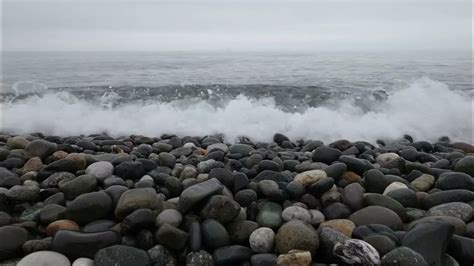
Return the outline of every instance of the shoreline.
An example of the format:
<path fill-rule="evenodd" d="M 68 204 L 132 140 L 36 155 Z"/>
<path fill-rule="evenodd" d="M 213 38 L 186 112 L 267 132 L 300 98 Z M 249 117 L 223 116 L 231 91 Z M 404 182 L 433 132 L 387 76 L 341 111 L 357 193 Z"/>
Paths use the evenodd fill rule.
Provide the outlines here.
<path fill-rule="evenodd" d="M 474 145 L 462 142 L 450 142 L 447 136 L 436 142 L 418 141 L 407 135 L 397 141 L 372 143 L 343 139 L 329 143 L 313 140 L 292 140 L 278 132 L 270 143 L 254 142 L 244 137 L 237 143 L 225 143 L 221 136 L 181 137 L 166 135 L 155 137 L 135 135 L 117 138 L 99 134 L 84 136 L 58 137 L 36 133 L 28 135 L 0 135 L 0 240 L 0 264 L 36 265 L 41 262 L 57 265 L 194 265 L 282 265 L 339 264 L 392 265 L 397 262 L 406 265 L 474 264 L 474 255 L 471 251 L 474 241 Z"/>

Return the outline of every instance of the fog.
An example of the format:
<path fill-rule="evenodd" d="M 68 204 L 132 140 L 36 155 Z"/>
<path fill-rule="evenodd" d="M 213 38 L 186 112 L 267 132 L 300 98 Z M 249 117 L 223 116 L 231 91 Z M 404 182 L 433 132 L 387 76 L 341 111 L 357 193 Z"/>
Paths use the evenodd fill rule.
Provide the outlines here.
<path fill-rule="evenodd" d="M 322 1 L 196 1 L 46 1 L 4 0 L 2 11 L 2 49 L 16 51 L 199 51 L 318 51 L 335 50 L 339 51 L 430 50 L 470 50 L 472 46 L 472 1 L 447 0 L 443 1 L 398 0 Z"/>

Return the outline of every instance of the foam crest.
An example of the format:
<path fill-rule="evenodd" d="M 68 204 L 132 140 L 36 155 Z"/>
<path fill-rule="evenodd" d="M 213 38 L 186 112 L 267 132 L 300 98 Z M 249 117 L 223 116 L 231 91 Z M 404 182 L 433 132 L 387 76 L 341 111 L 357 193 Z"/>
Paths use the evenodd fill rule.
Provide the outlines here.
<path fill-rule="evenodd" d="M 241 95 L 229 101 L 221 107 L 216 107 L 205 101 L 195 101 L 184 100 L 168 102 L 149 101 L 133 102 L 113 107 L 107 104 L 107 100 L 118 95 L 106 95 L 97 103 L 77 98 L 67 93 L 51 93 L 2 104 L 1 114 L 2 130 L 6 132 L 21 133 L 39 132 L 63 136 L 106 132 L 114 136 L 136 134 L 155 136 L 165 133 L 171 133 L 181 135 L 202 135 L 223 133 L 228 141 L 234 141 L 240 136 L 247 136 L 257 141 L 269 141 L 275 132 L 281 132 L 292 138 L 316 139 L 331 141 L 342 138 L 354 140 L 374 141 L 379 138 L 388 139 L 398 138 L 407 133 L 418 139 L 433 140 L 445 135 L 454 140 L 473 143 L 473 97 L 450 91 L 445 84 L 426 79 L 421 79 L 407 87 L 393 92 L 386 101 L 380 102 L 369 112 L 365 112 L 351 101 L 346 100 L 330 106 L 307 108 L 302 112 L 286 112 L 280 109 L 272 98 L 254 99 Z"/>

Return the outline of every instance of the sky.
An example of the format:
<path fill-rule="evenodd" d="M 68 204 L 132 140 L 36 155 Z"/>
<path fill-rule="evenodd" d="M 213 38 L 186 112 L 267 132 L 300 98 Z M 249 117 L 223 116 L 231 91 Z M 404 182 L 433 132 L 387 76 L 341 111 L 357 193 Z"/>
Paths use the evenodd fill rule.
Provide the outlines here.
<path fill-rule="evenodd" d="M 2 0 L 2 50 L 15 51 L 203 51 L 211 50 L 226 51 L 323 51 L 328 50 L 349 51 L 420 50 L 472 50 L 472 0 L 323 0 L 303 1 L 239 0 L 202 1 L 196 0 L 158 1 L 66 0 Z"/>

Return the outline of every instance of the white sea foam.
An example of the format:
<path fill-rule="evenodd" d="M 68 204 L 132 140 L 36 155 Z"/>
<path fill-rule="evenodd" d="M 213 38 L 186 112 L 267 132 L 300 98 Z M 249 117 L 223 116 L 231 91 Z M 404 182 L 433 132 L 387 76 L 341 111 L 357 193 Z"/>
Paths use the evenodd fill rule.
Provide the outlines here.
<path fill-rule="evenodd" d="M 364 112 L 349 101 L 341 102 L 336 106 L 329 107 L 307 108 L 303 113 L 290 113 L 282 111 L 271 98 L 254 100 L 242 95 L 230 101 L 222 108 L 214 107 L 205 101 L 183 102 L 185 101 L 163 102 L 129 103 L 111 108 L 104 99 L 98 104 L 85 101 L 66 93 L 53 93 L 2 104 L 1 114 L 3 131 L 17 133 L 42 132 L 46 134 L 73 135 L 106 132 L 112 135 L 140 134 L 158 136 L 163 133 L 171 133 L 181 135 L 200 135 L 223 133 L 228 141 L 234 141 L 239 136 L 247 136 L 258 141 L 269 141 L 275 132 L 281 132 L 294 139 L 300 138 L 330 141 L 342 138 L 353 140 L 362 140 L 373 141 L 379 138 L 387 139 L 398 138 L 407 133 L 418 139 L 433 140 L 445 135 L 455 140 L 473 143 L 473 101 L 472 96 L 461 95 L 448 89 L 445 84 L 426 79 L 422 79 L 403 89 L 392 92 L 388 99 L 368 112 Z"/>

